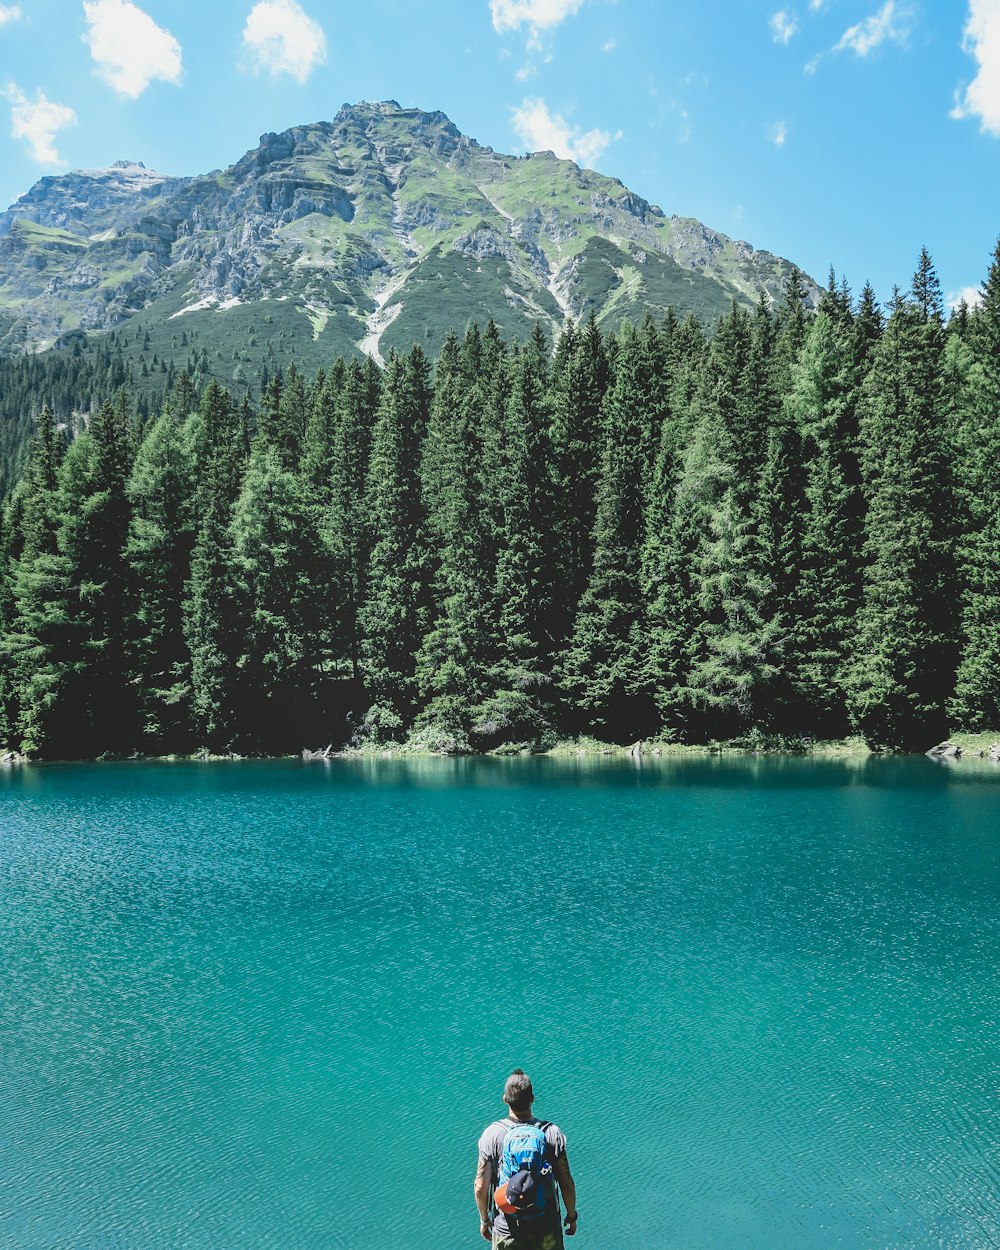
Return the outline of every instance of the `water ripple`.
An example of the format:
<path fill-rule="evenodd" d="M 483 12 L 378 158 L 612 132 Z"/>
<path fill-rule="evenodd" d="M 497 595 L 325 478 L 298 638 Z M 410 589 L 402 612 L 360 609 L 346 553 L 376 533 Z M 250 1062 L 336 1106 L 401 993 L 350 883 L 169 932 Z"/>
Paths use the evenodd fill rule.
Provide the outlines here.
<path fill-rule="evenodd" d="M 533 1073 L 543 1113 L 567 1129 L 589 1244 L 635 1250 L 822 1247 L 976 1250 L 1000 1244 L 1000 1149 L 996 1129 L 1000 842 L 995 833 L 996 784 L 906 761 L 853 770 L 798 762 L 711 760 L 643 767 L 513 761 L 154 766 L 33 769 L 0 785 L 0 1246 L 44 1250 L 412 1247 L 421 1250 L 476 1243 L 471 1182 L 477 1133 L 496 1114 L 502 1077 L 517 1062 Z"/>

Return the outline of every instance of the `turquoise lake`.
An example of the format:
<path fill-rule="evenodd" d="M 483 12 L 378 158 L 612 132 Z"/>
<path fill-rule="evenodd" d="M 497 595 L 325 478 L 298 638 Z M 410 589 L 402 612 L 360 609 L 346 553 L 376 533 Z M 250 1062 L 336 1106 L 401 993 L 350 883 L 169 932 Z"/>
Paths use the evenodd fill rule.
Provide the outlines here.
<path fill-rule="evenodd" d="M 920 759 L 836 763 L 795 759 L 682 759 L 674 761 L 444 760 L 42 766 L 0 773 L 0 1247 L 20 1250 L 441 1249 L 482 1246 L 472 1192 L 478 1133 L 504 1111 L 499 1092 L 512 1066 L 533 1076 L 537 1112 L 565 1129 L 582 1212 L 576 1250 L 739 1250 L 989 1248 L 1000 1244 L 1000 769 L 970 761 L 951 767 Z"/>

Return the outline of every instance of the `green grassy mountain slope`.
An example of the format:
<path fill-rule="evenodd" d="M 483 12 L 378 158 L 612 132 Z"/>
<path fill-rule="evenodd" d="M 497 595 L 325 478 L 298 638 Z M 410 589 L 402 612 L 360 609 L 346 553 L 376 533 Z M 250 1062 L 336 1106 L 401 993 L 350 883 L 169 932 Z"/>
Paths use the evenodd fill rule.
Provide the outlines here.
<path fill-rule="evenodd" d="M 753 303 L 761 290 L 776 298 L 790 263 L 722 235 L 689 218 L 670 217 L 614 180 L 543 152 L 519 158 L 499 154 L 460 133 L 447 117 L 385 103 L 344 106 L 333 120 L 262 136 L 259 146 L 227 169 L 195 177 L 169 178 L 124 161 L 109 169 L 44 178 L 0 218 L 0 352 L 39 351 L 75 335 L 124 327 L 162 359 L 183 360 L 192 336 L 209 353 L 215 374 L 258 369 L 271 351 L 311 366 L 359 349 L 379 357 L 391 346 L 440 342 L 447 329 L 492 316 L 508 334 L 524 334 L 539 318 L 554 329 L 593 310 L 603 327 L 672 307 L 710 322 L 734 300 Z"/>

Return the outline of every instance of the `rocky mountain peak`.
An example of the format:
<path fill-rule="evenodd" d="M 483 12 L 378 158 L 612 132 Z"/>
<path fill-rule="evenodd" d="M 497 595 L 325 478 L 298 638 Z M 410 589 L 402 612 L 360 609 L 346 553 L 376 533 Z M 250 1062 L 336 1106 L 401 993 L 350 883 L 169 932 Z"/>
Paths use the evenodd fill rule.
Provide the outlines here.
<path fill-rule="evenodd" d="M 446 329 L 493 317 L 507 333 L 522 334 L 538 319 L 554 328 L 592 312 L 608 327 L 671 307 L 710 322 L 736 299 L 752 305 L 762 290 L 776 300 L 790 265 L 688 218 L 667 215 L 618 181 L 543 151 L 529 158 L 506 156 L 469 139 L 447 116 L 386 101 L 346 104 L 329 120 L 267 133 L 228 169 L 191 177 L 171 178 L 132 161 L 42 179 L 0 218 L 0 349 L 42 348 L 77 330 L 106 330 L 136 318 L 146 327 L 184 317 L 184 326 L 202 325 L 210 342 L 223 333 L 229 357 L 253 368 L 261 318 L 273 321 L 279 306 L 283 332 L 308 358 L 362 349 L 379 358 L 390 345 L 404 351 L 413 342 L 440 342 Z"/>

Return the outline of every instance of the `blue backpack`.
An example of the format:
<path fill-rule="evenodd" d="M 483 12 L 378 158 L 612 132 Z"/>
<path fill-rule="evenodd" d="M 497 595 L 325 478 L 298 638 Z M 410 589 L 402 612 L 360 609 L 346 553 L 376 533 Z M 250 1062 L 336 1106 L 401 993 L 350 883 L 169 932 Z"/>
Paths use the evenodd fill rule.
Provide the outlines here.
<path fill-rule="evenodd" d="M 516 1124 L 508 1132 L 504 1140 L 495 1199 L 496 1204 L 509 1220 L 520 1222 L 540 1219 L 551 1213 L 555 1200 L 551 1181 L 552 1165 L 546 1156 L 548 1144 L 545 1136 L 546 1122 L 534 1124 Z"/>

